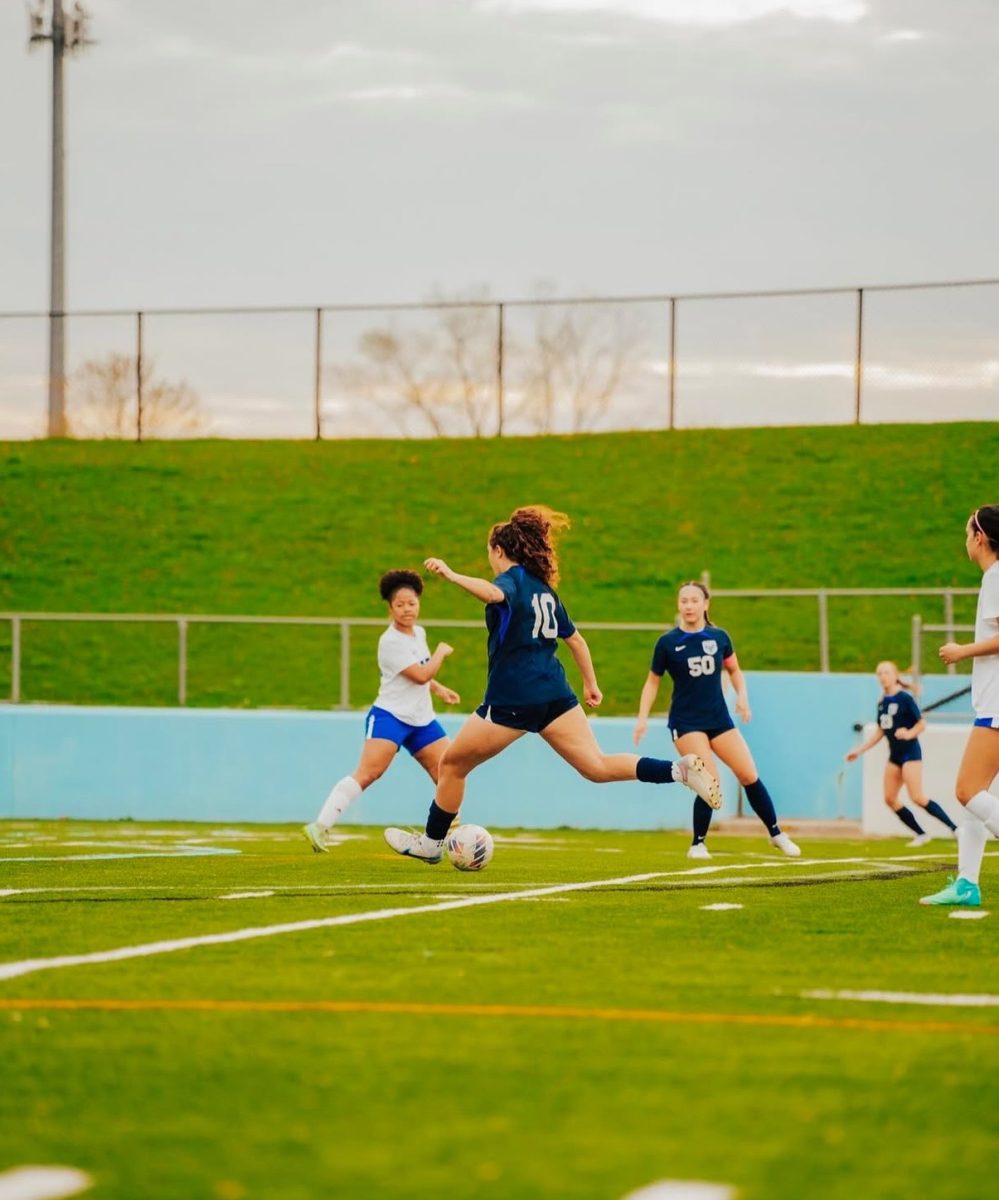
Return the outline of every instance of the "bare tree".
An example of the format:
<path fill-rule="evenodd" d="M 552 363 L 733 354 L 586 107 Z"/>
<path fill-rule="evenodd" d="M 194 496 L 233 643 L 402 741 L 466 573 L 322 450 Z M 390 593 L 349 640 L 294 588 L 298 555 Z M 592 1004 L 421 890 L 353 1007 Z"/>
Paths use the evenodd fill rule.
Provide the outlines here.
<path fill-rule="evenodd" d="M 113 353 L 101 358 L 87 360 L 69 380 L 68 433 L 74 437 L 130 438 L 135 435 L 137 428 L 136 362 L 132 356 Z M 154 437 L 193 434 L 207 431 L 208 423 L 198 409 L 199 397 L 186 382 L 175 383 L 153 379 L 153 362 L 144 358 L 142 366 L 142 429 L 144 434 Z"/>
<path fill-rule="evenodd" d="M 512 351 L 526 362 L 511 401 L 511 418 L 520 418 L 538 432 L 548 433 L 567 427 L 572 433 L 594 430 L 640 360 L 644 335 L 635 313 L 621 305 L 576 304 L 538 307 L 532 343 Z"/>
<path fill-rule="evenodd" d="M 391 416 L 393 422 L 406 425 L 407 416 L 416 415 L 420 426 L 414 431 L 442 436 L 469 434 L 478 437 L 494 432 L 496 405 L 496 310 L 479 296 L 470 301 L 436 296 L 430 302 L 441 306 L 436 313 L 436 325 L 428 329 L 401 330 L 397 319 L 390 327 L 365 331 L 357 341 L 358 359 L 333 371 L 335 389 L 361 397 Z"/>

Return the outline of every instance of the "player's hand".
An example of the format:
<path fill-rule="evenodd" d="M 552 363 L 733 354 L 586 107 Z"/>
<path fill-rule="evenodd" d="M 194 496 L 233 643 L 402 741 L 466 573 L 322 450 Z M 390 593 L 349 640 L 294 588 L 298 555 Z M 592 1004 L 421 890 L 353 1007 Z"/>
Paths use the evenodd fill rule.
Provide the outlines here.
<path fill-rule="evenodd" d="M 452 705 L 460 704 L 460 696 L 457 692 L 450 688 L 442 687 L 438 694 L 441 699 L 447 704 Z"/>
<path fill-rule="evenodd" d="M 443 559 L 431 557 L 426 559 L 424 563 L 425 568 L 433 574 L 438 575 L 445 579 L 449 580 L 453 577 L 454 573 L 448 565 Z"/>
<path fill-rule="evenodd" d="M 602 701 L 603 696 L 601 691 L 595 683 L 591 685 L 584 686 L 584 701 L 588 707 L 595 708 L 599 706 Z"/>
<path fill-rule="evenodd" d="M 748 702 L 745 703 L 737 702 L 735 706 L 736 712 L 744 724 L 745 723 L 750 723 L 752 715 Z"/>
<path fill-rule="evenodd" d="M 633 744 L 637 746 L 641 741 L 647 731 L 648 722 L 646 718 L 638 718 L 633 731 Z"/>
<path fill-rule="evenodd" d="M 845 756 L 845 761 L 849 763 L 857 760 L 860 755 L 860 751 L 856 749 L 849 751 Z"/>
<path fill-rule="evenodd" d="M 439 654 L 443 657 L 446 657 L 450 655 L 454 652 L 453 647 L 449 644 L 443 641 L 438 644 L 435 653 Z"/>
<path fill-rule="evenodd" d="M 896 739 L 905 741 L 912 740 L 912 734 L 911 730 L 903 728 L 896 731 L 895 735 Z"/>
<path fill-rule="evenodd" d="M 949 642 L 940 647 L 938 653 L 941 660 L 948 665 L 953 664 L 959 661 L 963 658 L 963 646 L 957 643 Z"/>

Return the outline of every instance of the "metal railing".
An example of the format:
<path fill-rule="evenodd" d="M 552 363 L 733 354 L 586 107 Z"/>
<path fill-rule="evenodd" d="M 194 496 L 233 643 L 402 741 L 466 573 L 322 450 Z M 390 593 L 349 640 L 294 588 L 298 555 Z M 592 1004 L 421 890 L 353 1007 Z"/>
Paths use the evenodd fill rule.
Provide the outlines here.
<path fill-rule="evenodd" d="M 11 677 L 10 702 L 17 704 L 22 700 L 22 667 L 24 623 L 108 623 L 174 625 L 177 632 L 177 704 L 186 706 L 188 694 L 188 631 L 193 625 L 229 625 L 333 627 L 340 631 L 339 709 L 350 709 L 351 628 L 385 627 L 385 618 L 260 616 L 200 614 L 57 613 L 35 612 L 0 612 L 0 620 L 9 622 L 11 633 Z M 977 588 L 796 588 L 763 590 L 741 589 L 712 589 L 712 599 L 750 599 L 815 598 L 819 668 L 824 674 L 830 671 L 829 599 L 851 597 L 900 597 L 933 596 L 943 600 L 944 625 L 923 625 L 921 616 L 912 617 L 912 640 L 913 668 L 919 673 L 922 633 L 941 631 L 952 636 L 971 627 L 954 624 L 954 597 L 978 595 Z M 584 632 L 662 632 L 665 624 L 661 622 L 580 622 L 577 627 Z M 482 630 L 482 620 L 432 619 L 420 621 L 425 628 Z"/>
<path fill-rule="evenodd" d="M 353 437 L 366 436 L 461 436 L 756 424 L 862 423 L 866 421 L 991 419 L 999 386 L 995 371 L 999 279 L 752 291 L 535 299 L 447 299 L 418 303 L 77 310 L 64 313 L 0 312 L 0 436 L 38 436 L 45 426 L 31 423 L 19 395 L 34 373 L 41 397 L 43 383 L 23 322 L 35 322 L 40 356 L 48 321 L 66 324 L 77 367 L 105 361 L 109 428 L 87 420 L 85 390 L 68 366 L 68 416 L 79 436 L 156 437 L 201 436 Z M 152 361 L 167 380 L 151 378 Z"/>
<path fill-rule="evenodd" d="M 912 669 L 917 678 L 922 672 L 922 647 L 923 635 L 929 633 L 943 633 L 948 642 L 953 641 L 956 633 L 973 633 L 976 626 L 967 624 L 954 624 L 952 603 L 943 624 L 924 624 L 921 614 L 914 614 L 912 618 L 912 660 Z M 946 668 L 946 674 L 953 675 L 957 673 L 956 663 L 949 663 Z"/>

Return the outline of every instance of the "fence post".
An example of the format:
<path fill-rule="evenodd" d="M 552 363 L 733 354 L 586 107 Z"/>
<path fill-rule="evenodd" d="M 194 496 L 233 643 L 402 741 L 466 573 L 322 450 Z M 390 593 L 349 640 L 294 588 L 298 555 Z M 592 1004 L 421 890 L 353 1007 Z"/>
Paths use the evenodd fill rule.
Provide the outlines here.
<path fill-rule="evenodd" d="M 20 617 L 14 615 L 11 619 L 11 703 L 20 703 L 21 679 L 21 626 Z"/>
<path fill-rule="evenodd" d="M 676 336 L 676 297 L 671 297 L 669 301 L 669 337 L 668 360 L 668 394 L 669 400 L 668 427 L 672 431 L 675 427 L 675 358 Z"/>
<path fill-rule="evenodd" d="M 143 326 L 143 312 L 139 310 L 136 314 L 137 319 L 136 338 L 136 398 L 137 402 L 136 421 L 136 442 L 143 442 L 143 351 L 144 347 Z"/>
<path fill-rule="evenodd" d="M 949 642 L 953 641 L 955 636 L 954 629 L 954 611 L 953 594 L 952 590 L 947 588 L 944 594 L 944 623 L 946 626 L 946 640 Z M 953 675 L 957 673 L 957 668 L 955 663 L 951 663 L 947 665 L 947 675 Z"/>
<path fill-rule="evenodd" d="M 864 288 L 857 288 L 857 295 L 856 357 L 855 362 L 855 406 L 854 423 L 858 425 L 862 423 L 861 416 L 863 368 L 863 310 Z"/>
<path fill-rule="evenodd" d="M 819 633 L 820 651 L 820 671 L 827 674 L 830 670 L 829 661 L 829 644 L 827 595 L 824 589 L 820 589 L 817 594 L 818 606 Z"/>
<path fill-rule="evenodd" d="M 920 614 L 914 614 L 912 618 L 911 647 L 911 658 L 914 680 L 918 683 L 921 673 L 921 651 L 922 629 L 922 619 Z"/>
<path fill-rule="evenodd" d="M 504 431 L 505 409 L 504 360 L 505 307 L 503 302 L 498 302 L 497 307 L 497 345 L 496 378 L 497 422 L 497 436 L 502 438 Z"/>
<path fill-rule="evenodd" d="M 340 692 L 340 698 L 339 709 L 348 709 L 350 705 L 350 627 L 348 621 L 342 621 L 340 626 L 341 632 Z"/>
<path fill-rule="evenodd" d="M 179 617 L 178 622 L 178 703 L 181 707 L 186 705 L 187 662 L 187 620 Z"/>
<path fill-rule="evenodd" d="M 317 307 L 315 311 L 314 372 L 314 418 L 315 440 L 322 440 L 322 315 L 322 309 Z"/>

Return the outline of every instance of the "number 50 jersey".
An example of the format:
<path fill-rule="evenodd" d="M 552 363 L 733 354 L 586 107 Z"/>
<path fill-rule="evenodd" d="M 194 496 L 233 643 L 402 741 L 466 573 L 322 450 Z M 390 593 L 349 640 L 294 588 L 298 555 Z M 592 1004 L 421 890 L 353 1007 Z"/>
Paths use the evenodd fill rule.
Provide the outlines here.
<path fill-rule="evenodd" d="M 489 673 L 484 703 L 499 706 L 538 704 L 574 696 L 556 652 L 557 639 L 570 637 L 576 630 L 554 590 L 543 581 L 529 573 L 521 565 L 514 565 L 492 581 L 504 593 L 505 601 L 486 605 L 485 616 L 488 633 L 488 653 Z"/>
<path fill-rule="evenodd" d="M 668 673 L 673 681 L 673 693 L 669 716 L 670 725 L 688 730 L 709 730 L 729 726 L 731 718 L 723 696 L 721 669 L 734 652 L 730 637 L 724 629 L 708 624 L 704 629 L 692 632 L 676 627 L 660 637 L 655 647 L 650 670 L 660 677 Z"/>

